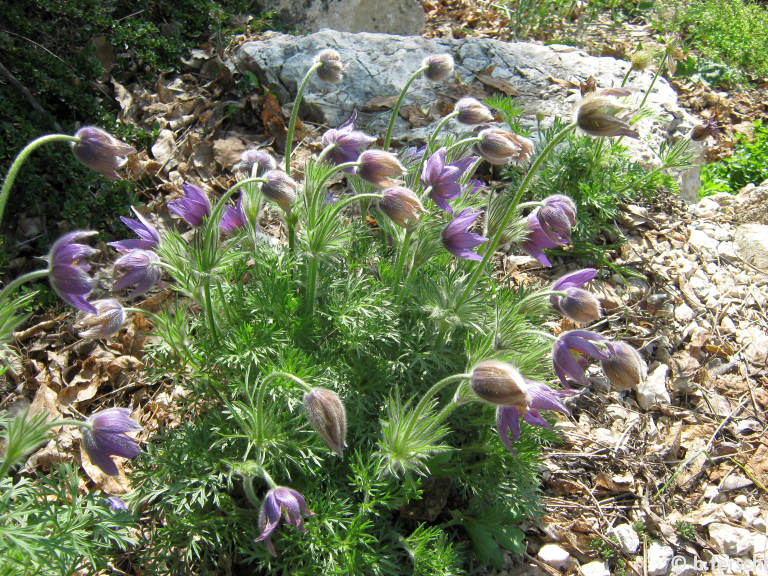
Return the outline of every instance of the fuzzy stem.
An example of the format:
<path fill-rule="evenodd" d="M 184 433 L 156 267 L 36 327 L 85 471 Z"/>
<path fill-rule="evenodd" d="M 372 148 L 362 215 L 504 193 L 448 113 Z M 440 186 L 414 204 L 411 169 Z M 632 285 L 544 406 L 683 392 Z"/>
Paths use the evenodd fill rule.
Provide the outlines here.
<path fill-rule="evenodd" d="M 37 148 L 47 143 L 62 141 L 76 143 L 80 141 L 80 138 L 68 135 L 60 134 L 51 134 L 37 138 L 25 146 L 19 153 L 14 160 L 3 183 L 0 193 L 0 221 L 2 221 L 4 211 L 10 192 L 10 190 L 23 164 L 32 152 Z"/>
<path fill-rule="evenodd" d="M 531 201 L 527 202 L 521 203 L 517 206 L 518 210 L 522 210 L 527 208 L 531 208 L 543 206 L 545 204 L 541 201 Z"/>
<path fill-rule="evenodd" d="M 435 140 L 437 135 L 447 123 L 451 119 L 457 116 L 459 113 L 458 111 L 454 111 L 442 118 L 435 128 L 435 129 L 428 139 L 427 146 L 425 153 L 432 152 Z"/>
<path fill-rule="evenodd" d="M 311 325 L 314 312 L 314 308 L 316 296 L 316 287 L 318 267 L 318 263 L 317 258 L 313 255 L 308 255 L 306 278 L 307 285 L 306 288 L 306 302 L 305 300 L 306 317 Z"/>
<path fill-rule="evenodd" d="M 323 149 L 317 157 L 316 161 L 319 165 L 325 158 L 337 145 L 338 144 L 334 142 L 323 148 Z"/>
<path fill-rule="evenodd" d="M 253 485 L 253 476 L 243 476 L 243 487 L 246 497 L 251 505 L 255 508 L 260 507 L 260 501 L 256 495 Z"/>
<path fill-rule="evenodd" d="M 456 142 L 446 149 L 446 159 L 450 152 L 459 147 L 464 146 L 468 144 L 479 142 L 482 140 L 478 137 L 469 137 Z"/>
<path fill-rule="evenodd" d="M 206 314 L 211 332 L 215 340 L 219 339 L 218 329 L 213 311 L 213 306 L 210 287 L 210 278 L 207 278 L 203 286 L 205 302 Z"/>
<path fill-rule="evenodd" d="M 666 67 L 666 59 L 664 59 L 658 68 L 648 88 L 645 93 L 643 98 L 638 108 L 638 109 L 643 107 L 658 78 L 664 71 Z"/>
<path fill-rule="evenodd" d="M 23 284 L 46 276 L 49 274 L 49 269 L 47 268 L 25 274 L 16 278 L 3 287 L 2 291 L 0 291 L 0 303 L 14 291 L 17 288 Z"/>
<path fill-rule="evenodd" d="M 294 102 L 289 124 L 286 141 L 285 156 L 285 172 L 290 175 L 291 150 L 294 131 L 298 113 L 306 85 L 311 75 L 324 64 L 321 62 L 316 62 L 306 73 L 299 87 L 296 98 Z"/>
<path fill-rule="evenodd" d="M 428 69 L 428 66 L 422 66 L 413 73 L 404 86 L 393 108 L 387 130 L 383 145 L 383 150 L 388 151 L 394 124 L 398 114 L 401 105 L 407 91 L 411 84 L 420 73 Z"/>
<path fill-rule="evenodd" d="M 402 276 L 403 268 L 406 254 L 408 249 L 410 238 L 413 232 L 413 228 L 408 228 L 405 233 L 399 252 L 395 270 L 397 271 L 394 280 L 394 293 L 396 297 L 400 290 L 400 280 Z"/>
<path fill-rule="evenodd" d="M 633 69 L 633 68 L 630 62 L 630 66 L 622 81 L 620 86 L 623 87 L 625 86 L 628 80 Z"/>
<path fill-rule="evenodd" d="M 512 216 L 516 212 L 519 201 L 530 185 L 536 173 L 546 157 L 554 150 L 556 146 L 576 128 L 577 123 L 571 123 L 562 129 L 550 140 L 542 151 L 536 158 L 527 173 L 496 232 L 486 248 L 482 260 L 475 268 L 465 288 L 456 305 L 457 309 L 466 301 L 477 282 L 480 275 L 487 265 L 501 241 L 504 231 Z"/>
<path fill-rule="evenodd" d="M 263 400 L 267 384 L 272 380 L 278 378 L 284 378 L 290 380 L 299 385 L 306 391 L 311 390 L 311 386 L 296 376 L 287 372 L 277 371 L 269 374 L 263 379 L 258 389 L 256 403 L 256 418 L 257 440 L 262 443 L 263 437 Z"/>
<path fill-rule="evenodd" d="M 422 397 L 422 398 L 416 406 L 414 411 L 418 412 L 423 411 L 426 405 L 436 393 L 452 382 L 463 380 L 470 378 L 471 374 L 467 373 L 463 373 L 461 374 L 455 374 L 442 379 L 433 385 Z"/>

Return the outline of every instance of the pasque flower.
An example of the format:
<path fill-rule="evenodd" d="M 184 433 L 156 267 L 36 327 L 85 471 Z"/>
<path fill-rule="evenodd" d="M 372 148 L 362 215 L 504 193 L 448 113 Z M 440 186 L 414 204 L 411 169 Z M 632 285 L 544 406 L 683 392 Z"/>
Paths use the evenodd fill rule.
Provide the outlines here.
<path fill-rule="evenodd" d="M 338 52 L 332 49 L 324 49 L 315 56 L 314 61 L 322 64 L 317 71 L 318 77 L 323 81 L 329 83 L 340 83 L 343 77 L 345 66 Z"/>
<path fill-rule="evenodd" d="M 278 204 L 283 211 L 290 212 L 292 205 L 297 201 L 297 193 L 298 183 L 285 172 L 278 169 L 268 171 L 264 176 L 265 181 L 262 186 L 262 193 L 268 199 Z"/>
<path fill-rule="evenodd" d="M 553 241 L 543 232 L 538 215 L 539 208 L 537 208 L 529 214 L 527 219 L 528 223 L 527 228 L 528 236 L 521 246 L 525 252 L 539 261 L 544 266 L 551 267 L 552 265 L 543 250 L 557 247 L 559 244 Z"/>
<path fill-rule="evenodd" d="M 86 300 L 92 289 L 91 280 L 87 274 L 90 268 L 87 259 L 100 251 L 75 241 L 98 234 L 94 231 L 73 231 L 59 238 L 53 245 L 47 257 L 49 268 L 49 281 L 55 292 L 64 300 L 81 311 L 93 314 L 97 314 L 97 309 Z"/>
<path fill-rule="evenodd" d="M 347 422 L 345 408 L 338 394 L 328 389 L 320 387 L 315 387 L 303 395 L 303 403 L 308 420 L 320 435 L 326 445 L 341 457 L 343 453 L 343 449 L 346 445 L 345 441 Z"/>
<path fill-rule="evenodd" d="M 168 203 L 167 207 L 170 211 L 179 216 L 191 226 L 200 226 L 203 222 L 205 218 L 209 216 L 211 209 L 211 205 L 209 200 L 205 193 L 198 187 L 189 183 L 184 183 L 182 186 L 185 195 Z"/>
<path fill-rule="evenodd" d="M 78 130 L 74 136 L 80 140 L 73 144 L 73 152 L 76 158 L 84 165 L 102 174 L 113 181 L 121 178 L 116 171 L 126 162 L 127 156 L 136 152 L 135 148 L 119 140 L 100 128 L 92 126 L 86 126 Z"/>
<path fill-rule="evenodd" d="M 78 334 L 83 338 L 105 339 L 108 338 L 119 330 L 124 322 L 125 316 L 123 308 L 117 300 L 109 299 L 104 299 L 91 302 L 97 311 L 96 314 L 89 314 L 77 322 L 75 326 L 80 329 L 84 329 Z"/>
<path fill-rule="evenodd" d="M 554 294 L 550 296 L 550 301 L 553 307 L 561 314 L 568 317 L 577 322 L 586 323 L 595 321 L 601 317 L 601 304 L 595 295 L 581 287 L 596 277 L 597 273 L 595 269 L 589 268 L 580 270 L 564 275 L 555 282 L 552 287 L 552 291 L 565 292 L 565 297 Z"/>
<path fill-rule="evenodd" d="M 449 54 L 445 53 L 429 55 L 424 61 L 423 65 L 427 67 L 424 73 L 429 80 L 435 82 L 439 82 L 449 77 L 454 72 L 454 58 Z"/>
<path fill-rule="evenodd" d="M 153 251 L 137 249 L 126 253 L 115 261 L 114 268 L 115 274 L 119 276 L 113 286 L 113 290 L 121 290 L 133 286 L 135 287 L 128 297 L 134 297 L 150 289 L 162 277 L 162 270 L 159 264 L 160 259 Z"/>
<path fill-rule="evenodd" d="M 118 475 L 118 469 L 110 456 L 118 456 L 128 458 L 133 458 L 141 452 L 137 442 L 125 434 L 142 428 L 130 418 L 130 410 L 123 408 L 111 408 L 95 413 L 87 419 L 87 426 L 83 432 L 83 446 L 93 464 L 97 466 L 108 475 Z"/>
<path fill-rule="evenodd" d="M 426 212 L 417 195 L 409 189 L 398 186 L 394 186 L 384 190 L 381 201 L 379 203 L 379 208 L 396 224 L 401 227 L 406 228 L 420 219 L 421 215 Z"/>
<path fill-rule="evenodd" d="M 525 380 L 526 390 L 531 402 L 526 409 L 521 409 L 517 406 L 498 406 L 496 420 L 498 433 L 503 443 L 511 452 L 516 453 L 511 446 L 511 442 L 515 442 L 519 439 L 521 431 L 520 424 L 520 417 L 529 424 L 549 428 L 553 427 L 540 414 L 539 410 L 550 410 L 567 414 L 568 412 L 561 398 L 575 394 L 571 391 L 555 390 L 544 384 L 535 381 Z"/>
<path fill-rule="evenodd" d="M 340 164 L 353 162 L 357 160 L 360 152 L 377 139 L 353 128 L 357 115 L 356 109 L 347 121 L 336 128 L 327 130 L 322 137 L 322 144 L 324 148 L 333 145 L 333 148 L 328 152 L 328 156 L 334 164 Z M 354 168 L 349 167 L 344 169 L 344 171 L 350 173 L 354 172 Z"/>
<path fill-rule="evenodd" d="M 276 162 L 273 156 L 261 149 L 248 149 L 242 153 L 240 163 L 236 165 L 236 168 L 246 172 L 253 177 L 260 177 L 268 171 L 276 168 Z"/>
<path fill-rule="evenodd" d="M 536 212 L 536 216 L 539 221 L 541 229 L 551 240 L 559 245 L 564 245 L 570 242 L 572 228 L 576 222 L 576 216 L 577 210 L 574 202 L 567 196 L 559 194 L 555 194 L 547 197 L 543 200 L 543 204 Z"/>
<path fill-rule="evenodd" d="M 528 161 L 533 153 L 534 147 L 530 140 L 514 133 L 496 128 L 488 128 L 480 131 L 478 135 L 479 141 L 475 144 L 474 151 L 491 164 L 501 165 L 511 161 L 517 163 L 523 163 Z"/>
<path fill-rule="evenodd" d="M 506 362 L 492 360 L 479 363 L 473 368 L 470 378 L 470 386 L 477 396 L 491 404 L 516 406 L 525 411 L 532 400 L 527 391 L 527 386 L 525 380 L 516 367 Z"/>
<path fill-rule="evenodd" d="M 576 118 L 577 125 L 585 132 L 593 136 L 601 137 L 627 136 L 638 139 L 638 133 L 630 127 L 626 115 L 620 117 L 619 114 L 627 111 L 629 107 L 619 102 L 616 98 L 631 95 L 631 90 L 624 88 L 611 88 L 590 93 L 586 95 L 577 109 Z"/>
<path fill-rule="evenodd" d="M 476 233 L 469 232 L 469 229 L 475 221 L 483 213 L 479 212 L 472 212 L 469 208 L 464 210 L 449 223 L 442 231 L 442 241 L 445 248 L 454 255 L 462 259 L 475 260 L 482 260 L 481 256 L 471 249 L 475 247 L 487 242 L 488 238 Z"/>
<path fill-rule="evenodd" d="M 646 379 L 648 370 L 647 365 L 636 349 L 630 345 L 620 341 L 612 344 L 612 349 L 608 358 L 601 361 L 601 368 L 610 381 L 613 387 L 619 390 L 626 390 L 634 388 Z"/>
<path fill-rule="evenodd" d="M 458 113 L 457 120 L 463 124 L 474 125 L 481 124 L 494 121 L 494 117 L 489 108 L 476 99 L 471 97 L 465 97 L 456 102 L 455 109 Z"/>
<path fill-rule="evenodd" d="M 453 215 L 453 210 L 448 201 L 458 198 L 462 195 L 462 189 L 458 181 L 463 175 L 476 161 L 478 157 L 466 157 L 450 164 L 445 163 L 447 151 L 445 147 L 441 147 L 427 160 L 422 171 L 421 178 L 422 185 L 431 187 L 429 195 L 440 208 Z"/>
<path fill-rule="evenodd" d="M 569 378 L 583 385 L 588 384 L 585 374 L 585 370 L 580 360 L 587 358 L 599 361 L 610 359 L 613 349 L 613 345 L 599 334 L 584 330 L 574 330 L 560 334 L 553 347 L 553 360 L 554 370 L 564 387 L 569 388 Z"/>
<path fill-rule="evenodd" d="M 235 207 L 227 206 L 225 208 L 219 224 L 220 229 L 226 232 L 231 232 L 237 228 L 245 226 L 247 219 L 242 206 L 242 194 L 238 199 Z"/>
<path fill-rule="evenodd" d="M 397 184 L 397 180 L 393 179 L 403 175 L 406 171 L 403 166 L 395 155 L 381 150 L 367 150 L 360 154 L 357 160 L 360 164 L 356 169 L 356 173 L 359 177 L 380 187 L 387 187 Z"/>
<path fill-rule="evenodd" d="M 308 509 L 304 497 L 297 491 L 286 487 L 278 486 L 268 491 L 265 497 L 259 512 L 259 527 L 262 531 L 256 542 L 264 541 L 271 555 L 276 556 L 276 552 L 271 541 L 271 536 L 283 518 L 289 524 L 293 525 L 301 532 L 305 532 L 303 515 L 316 516 L 313 512 Z"/>
<path fill-rule="evenodd" d="M 120 252 L 127 252 L 134 249 L 152 250 L 160 243 L 160 237 L 158 231 L 133 207 L 130 208 L 136 217 L 135 219 L 121 216 L 120 220 L 140 238 L 136 239 L 130 239 L 110 242 L 107 244 Z"/>

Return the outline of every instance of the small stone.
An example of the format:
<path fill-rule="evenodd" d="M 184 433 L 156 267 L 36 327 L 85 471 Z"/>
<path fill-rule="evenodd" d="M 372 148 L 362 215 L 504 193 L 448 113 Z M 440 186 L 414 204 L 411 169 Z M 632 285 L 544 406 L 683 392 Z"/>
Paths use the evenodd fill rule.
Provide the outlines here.
<path fill-rule="evenodd" d="M 695 562 L 692 558 L 680 556 L 676 558 L 682 558 L 682 561 L 673 561 L 672 565 L 669 572 L 669 576 L 699 576 L 701 569 L 693 562 Z"/>
<path fill-rule="evenodd" d="M 742 507 L 746 507 L 748 505 L 749 501 L 746 495 L 742 494 L 738 494 L 734 499 L 734 503 Z"/>
<path fill-rule="evenodd" d="M 731 334 L 736 331 L 736 327 L 732 319 L 728 316 L 724 316 L 720 323 L 721 331 L 727 334 Z"/>
<path fill-rule="evenodd" d="M 675 319 L 681 324 L 686 325 L 694 319 L 695 313 L 693 309 L 684 302 L 675 308 Z"/>
<path fill-rule="evenodd" d="M 749 530 L 732 526 L 728 524 L 720 523 L 711 523 L 708 528 L 710 537 L 721 552 L 730 556 L 741 556 L 752 552 L 753 546 L 752 535 Z"/>
<path fill-rule="evenodd" d="M 669 366 L 665 364 L 659 364 L 648 376 L 645 381 L 640 383 L 636 390 L 637 401 L 641 408 L 648 410 L 652 405 L 660 403 L 670 403 L 670 397 L 666 387 L 666 378 L 669 370 Z"/>
<path fill-rule="evenodd" d="M 759 506 L 750 506 L 744 509 L 744 522 L 751 528 L 763 532 L 766 530 L 766 521 Z"/>
<path fill-rule="evenodd" d="M 734 522 L 738 522 L 742 518 L 743 514 L 743 510 L 737 503 L 733 502 L 728 502 L 723 505 L 723 510 L 725 514 L 730 520 Z"/>
<path fill-rule="evenodd" d="M 703 497 L 705 500 L 712 501 L 717 498 L 719 494 L 719 490 L 717 486 L 713 485 L 707 485 L 704 490 Z"/>
<path fill-rule="evenodd" d="M 610 572 L 605 562 L 599 561 L 593 561 L 580 567 L 583 576 L 610 576 Z"/>
<path fill-rule="evenodd" d="M 736 490 L 747 487 L 751 486 L 755 483 L 745 476 L 741 474 L 731 474 L 722 482 L 721 489 L 726 491 L 731 490 Z"/>
<path fill-rule="evenodd" d="M 562 568 L 566 566 L 570 558 L 569 552 L 557 544 L 547 544 L 542 546 L 538 553 L 538 556 L 541 561 L 555 568 Z"/>
<path fill-rule="evenodd" d="M 743 224 L 738 227 L 734 236 L 737 254 L 746 261 L 758 268 L 768 270 L 768 225 L 760 224 Z"/>
<path fill-rule="evenodd" d="M 653 542 L 650 546 L 647 553 L 648 563 L 648 576 L 662 576 L 666 575 L 668 567 L 674 556 L 674 552 L 672 548 L 659 542 Z"/>
<path fill-rule="evenodd" d="M 713 255 L 716 253 L 718 245 L 718 241 L 714 238 L 701 230 L 695 229 L 691 231 L 689 238 L 689 243 L 693 248 Z"/>
<path fill-rule="evenodd" d="M 626 523 L 614 527 L 613 532 L 618 540 L 621 548 L 627 554 L 634 554 L 639 546 L 639 537 L 637 533 L 631 525 Z"/>
<path fill-rule="evenodd" d="M 737 255 L 736 250 L 736 244 L 732 241 L 728 240 L 726 241 L 721 241 L 717 248 L 717 252 L 720 257 L 725 258 L 736 258 Z"/>

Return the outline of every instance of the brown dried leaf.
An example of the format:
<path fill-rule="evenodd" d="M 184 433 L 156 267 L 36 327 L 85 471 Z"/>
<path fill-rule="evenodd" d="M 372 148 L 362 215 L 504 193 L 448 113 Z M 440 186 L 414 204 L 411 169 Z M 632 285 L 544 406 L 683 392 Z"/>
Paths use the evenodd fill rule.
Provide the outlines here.
<path fill-rule="evenodd" d="M 399 95 L 386 95 L 384 96 L 377 96 L 372 98 L 363 104 L 361 108 L 362 112 L 372 112 L 389 110 L 393 108 L 397 100 Z"/>
<path fill-rule="evenodd" d="M 241 158 L 242 152 L 246 150 L 249 146 L 244 140 L 236 136 L 229 136 L 214 141 L 213 146 L 213 154 L 216 161 L 221 167 L 229 169 L 239 162 Z"/>
<path fill-rule="evenodd" d="M 124 465 L 125 459 L 118 457 L 112 457 L 116 464 L 119 474 L 118 476 L 110 476 L 106 474 L 99 468 L 91 462 L 87 453 L 84 449 L 81 440 L 79 453 L 80 457 L 80 464 L 85 472 L 98 488 L 110 494 L 124 494 L 129 491 L 130 485 L 127 477 L 124 471 Z"/>
<path fill-rule="evenodd" d="M 431 122 L 431 116 L 428 107 L 426 110 L 422 107 L 415 105 L 409 105 L 405 106 L 402 106 L 399 111 L 399 115 L 409 122 L 412 126 L 417 127 L 429 125 Z"/>
<path fill-rule="evenodd" d="M 491 76 L 490 74 L 482 73 L 483 72 L 475 74 L 475 78 L 485 85 L 501 92 L 508 96 L 517 96 L 518 92 L 517 88 L 509 82 L 505 80 Z"/>

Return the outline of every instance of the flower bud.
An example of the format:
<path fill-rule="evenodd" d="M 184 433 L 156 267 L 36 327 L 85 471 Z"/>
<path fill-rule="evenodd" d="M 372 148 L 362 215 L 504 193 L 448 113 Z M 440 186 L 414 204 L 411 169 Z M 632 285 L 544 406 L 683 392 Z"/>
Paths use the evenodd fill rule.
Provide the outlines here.
<path fill-rule="evenodd" d="M 618 390 L 628 390 L 636 387 L 647 378 L 647 365 L 637 350 L 633 347 L 623 342 L 611 343 L 612 352 L 607 359 L 601 360 L 601 366 L 605 374 L 609 379 L 613 387 Z"/>
<path fill-rule="evenodd" d="M 439 82 L 449 77 L 454 72 L 454 61 L 452 55 L 445 53 L 428 56 L 425 60 L 423 65 L 428 67 L 425 71 L 425 75 L 430 81 Z"/>
<path fill-rule="evenodd" d="M 455 109 L 458 113 L 457 120 L 463 124 L 474 125 L 493 121 L 494 117 L 489 108 L 476 99 L 471 97 L 461 98 L 455 105 Z"/>
<path fill-rule="evenodd" d="M 576 222 L 576 217 L 577 209 L 575 203 L 567 196 L 559 194 L 555 194 L 547 197 L 543 201 L 543 206 L 538 210 L 537 215 L 541 229 L 547 237 L 558 245 L 564 245 L 570 242 L 571 234 L 571 229 Z"/>
<path fill-rule="evenodd" d="M 323 63 L 317 70 L 318 77 L 323 81 L 329 83 L 339 83 L 343 78 L 343 74 L 345 67 L 338 52 L 332 49 L 326 49 L 315 55 L 315 62 Z"/>
<path fill-rule="evenodd" d="M 74 136 L 80 140 L 72 146 L 73 153 L 79 162 L 113 180 L 121 178 L 116 171 L 127 161 L 127 155 L 136 154 L 135 148 L 119 140 L 100 128 L 92 126 L 86 126 L 78 130 Z"/>
<path fill-rule="evenodd" d="M 527 410 L 531 402 L 531 398 L 527 391 L 527 386 L 523 377 L 517 369 L 509 363 L 498 361 L 485 361 L 476 365 L 471 372 L 470 384 L 472 389 L 478 397 L 492 404 L 518 407 L 522 411 Z"/>
<path fill-rule="evenodd" d="M 643 70 L 649 66 L 653 59 L 654 53 L 650 50 L 640 50 L 631 55 L 630 59 L 631 65 L 632 70 L 640 71 Z"/>
<path fill-rule="evenodd" d="M 417 195 L 409 189 L 398 186 L 394 186 L 384 190 L 382 199 L 379 203 L 379 207 L 394 223 L 403 228 L 407 228 L 410 224 L 419 220 L 421 215 L 426 212 Z"/>
<path fill-rule="evenodd" d="M 583 99 L 577 110 L 576 119 L 577 124 L 585 133 L 598 137 L 628 136 L 634 138 L 639 138 L 638 133 L 631 128 L 626 119 L 616 116 L 621 112 L 626 111 L 628 107 L 618 102 L 613 96 L 627 96 L 632 93 L 629 89 L 619 88 L 613 88 L 590 93 Z"/>
<path fill-rule="evenodd" d="M 344 406 L 339 397 L 336 393 L 325 388 L 315 387 L 304 394 L 303 401 L 306 414 L 309 421 L 320 435 L 326 445 L 341 457 L 345 446 L 346 424 L 346 415 Z"/>
<path fill-rule="evenodd" d="M 523 163 L 529 160 L 534 150 L 533 143 L 529 140 L 514 133 L 496 128 L 487 128 L 478 134 L 480 140 L 475 146 L 475 151 L 487 161 L 492 164 L 501 165 L 511 161 L 517 163 Z"/>
<path fill-rule="evenodd" d="M 290 177 L 287 173 L 281 170 L 276 169 L 268 171 L 264 176 L 265 180 L 263 184 L 261 191 L 266 198 L 278 204 L 286 213 L 290 212 L 292 205 L 297 201 L 297 195 L 296 191 L 298 186 L 297 182 Z"/>
<path fill-rule="evenodd" d="M 88 314 L 74 325 L 79 329 L 83 329 L 78 334 L 82 338 L 106 339 L 118 331 L 121 327 L 125 319 L 124 311 L 120 303 L 113 299 L 105 299 L 92 302 L 98 313 L 94 314 Z"/>
<path fill-rule="evenodd" d="M 242 170 L 246 172 L 252 177 L 259 177 L 267 172 L 276 168 L 276 162 L 272 155 L 265 151 L 260 149 L 248 149 L 243 152 L 241 156 L 241 162 L 236 165 L 236 169 Z"/>
<path fill-rule="evenodd" d="M 379 187 L 386 187 L 395 185 L 398 181 L 393 179 L 403 175 L 406 171 L 396 156 L 388 152 L 377 150 L 366 150 L 358 158 L 359 165 L 356 170 L 356 174 L 363 179 L 368 181 Z"/>

